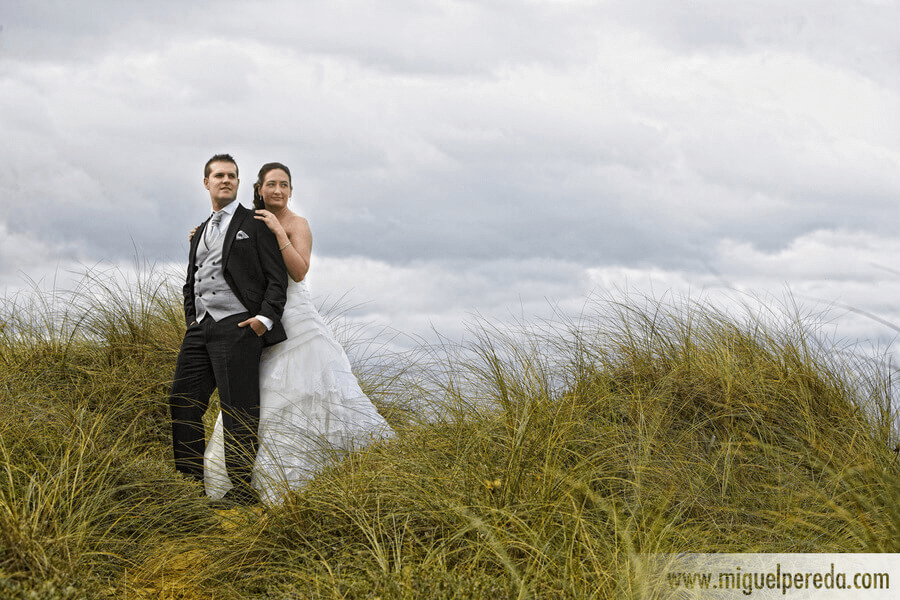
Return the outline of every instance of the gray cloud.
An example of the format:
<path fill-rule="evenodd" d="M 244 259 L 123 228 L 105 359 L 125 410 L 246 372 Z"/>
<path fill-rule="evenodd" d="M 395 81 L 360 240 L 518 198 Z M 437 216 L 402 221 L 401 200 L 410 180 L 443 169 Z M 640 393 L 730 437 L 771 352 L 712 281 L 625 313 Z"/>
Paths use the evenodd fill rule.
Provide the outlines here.
<path fill-rule="evenodd" d="M 330 267 L 346 269 L 344 279 L 324 279 L 328 285 L 353 287 L 375 260 L 380 274 L 402 286 L 433 285 L 443 293 L 423 296 L 419 323 L 436 304 L 497 306 L 526 292 L 572 299 L 589 291 L 590 274 L 657 273 L 665 282 L 710 281 L 709 268 L 726 279 L 771 284 L 752 270 L 785 252 L 801 263 L 829 246 L 805 243 L 820 232 L 847 232 L 883 239 L 894 235 L 900 154 L 896 6 L 873 0 L 728 3 L 636 1 L 584 2 L 313 2 L 125 3 L 94 0 L 86 3 L 14 1 L 0 12 L 0 175 L 1 279 L 44 265 L 126 261 L 137 251 L 153 261 L 183 261 L 188 231 L 210 210 L 201 182 L 201 166 L 213 152 L 233 152 L 242 168 L 241 200 L 247 205 L 257 165 L 281 160 L 294 169 L 294 207 L 312 223 L 317 253 Z M 442 274 L 441 280 L 419 280 L 429 269 Z M 783 268 L 785 278 L 801 275 Z"/>

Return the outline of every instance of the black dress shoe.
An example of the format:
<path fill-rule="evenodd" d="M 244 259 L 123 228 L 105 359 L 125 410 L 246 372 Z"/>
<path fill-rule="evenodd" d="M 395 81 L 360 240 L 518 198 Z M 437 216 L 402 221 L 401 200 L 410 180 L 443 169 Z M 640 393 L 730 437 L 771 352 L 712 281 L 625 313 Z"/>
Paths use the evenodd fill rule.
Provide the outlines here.
<path fill-rule="evenodd" d="M 215 509 L 231 509 L 244 506 L 253 506 L 260 503 L 259 497 L 255 490 L 247 486 L 236 486 L 227 491 L 221 499 L 210 501 L 210 506 Z"/>

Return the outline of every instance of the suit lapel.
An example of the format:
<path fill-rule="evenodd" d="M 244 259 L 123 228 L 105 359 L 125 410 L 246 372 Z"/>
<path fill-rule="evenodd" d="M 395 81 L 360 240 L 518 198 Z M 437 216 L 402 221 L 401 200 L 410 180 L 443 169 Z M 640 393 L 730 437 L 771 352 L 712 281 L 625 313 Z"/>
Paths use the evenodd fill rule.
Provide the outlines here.
<path fill-rule="evenodd" d="M 228 261 L 233 242 L 245 219 L 248 211 L 242 205 L 238 205 L 232 218 L 223 241 L 223 258 L 222 263 L 224 268 Z"/>
<path fill-rule="evenodd" d="M 193 266 L 196 262 L 196 256 L 199 245 L 204 238 L 206 228 L 210 219 L 209 217 L 208 219 L 198 226 L 190 242 L 189 255 L 189 264 Z"/>

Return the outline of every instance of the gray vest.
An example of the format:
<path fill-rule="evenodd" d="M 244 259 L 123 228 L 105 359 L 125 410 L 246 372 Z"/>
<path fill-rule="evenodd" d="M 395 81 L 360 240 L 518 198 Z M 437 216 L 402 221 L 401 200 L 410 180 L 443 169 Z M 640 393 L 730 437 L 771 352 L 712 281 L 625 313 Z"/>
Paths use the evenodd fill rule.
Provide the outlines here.
<path fill-rule="evenodd" d="M 224 277 L 223 264 L 223 245 L 226 237 L 225 232 L 221 233 L 211 247 L 207 245 L 206 234 L 204 229 L 204 236 L 199 242 L 196 254 L 194 296 L 197 319 L 199 323 L 208 313 L 216 321 L 232 315 L 248 311 L 232 291 Z"/>

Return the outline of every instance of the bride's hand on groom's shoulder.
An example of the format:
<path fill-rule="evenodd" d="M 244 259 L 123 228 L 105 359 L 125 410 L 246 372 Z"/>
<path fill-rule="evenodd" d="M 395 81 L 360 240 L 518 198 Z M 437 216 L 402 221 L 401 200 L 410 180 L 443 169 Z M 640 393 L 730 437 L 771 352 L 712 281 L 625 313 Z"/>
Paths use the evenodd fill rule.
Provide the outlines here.
<path fill-rule="evenodd" d="M 276 216 L 267 210 L 263 209 L 256 209 L 254 217 L 255 219 L 263 221 L 270 230 L 277 236 L 281 233 L 284 233 L 284 229 Z"/>
<path fill-rule="evenodd" d="M 192 240 L 199 226 L 196 226 L 190 231 L 189 236 L 189 241 L 193 241 Z"/>

